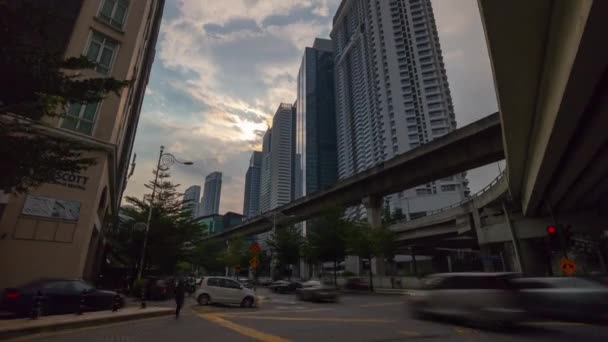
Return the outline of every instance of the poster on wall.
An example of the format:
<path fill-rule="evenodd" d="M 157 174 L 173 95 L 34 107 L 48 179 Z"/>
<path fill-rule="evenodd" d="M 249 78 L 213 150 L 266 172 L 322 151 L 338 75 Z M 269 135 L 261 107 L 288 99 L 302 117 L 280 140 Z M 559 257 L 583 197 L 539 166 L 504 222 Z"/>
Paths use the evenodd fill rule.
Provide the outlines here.
<path fill-rule="evenodd" d="M 25 215 L 73 221 L 77 221 L 79 219 L 80 209 L 80 202 L 78 201 L 62 200 L 39 196 L 27 195 L 22 212 Z"/>

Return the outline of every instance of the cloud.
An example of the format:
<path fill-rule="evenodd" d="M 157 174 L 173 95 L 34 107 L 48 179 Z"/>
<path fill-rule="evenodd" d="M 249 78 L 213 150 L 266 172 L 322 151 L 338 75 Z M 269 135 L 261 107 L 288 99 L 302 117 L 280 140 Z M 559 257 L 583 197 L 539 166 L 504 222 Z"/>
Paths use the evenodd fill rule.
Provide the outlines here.
<path fill-rule="evenodd" d="M 191 185 L 202 185 L 206 174 L 220 170 L 224 175 L 220 212 L 242 210 L 244 176 L 252 150 L 261 148 L 261 140 L 279 103 L 295 101 L 296 95 L 296 79 L 304 48 L 312 45 L 315 37 L 328 37 L 333 16 L 341 0 L 225 0 L 219 1 L 176 0 L 167 1 L 151 77 L 146 94 L 134 150 L 139 155 L 136 170 L 125 193 L 139 197 L 146 192 L 143 184 L 150 180 L 160 144 L 181 159 L 194 161 L 191 167 L 176 165 L 171 169 L 175 182 L 182 184 L 182 190 Z M 433 4 L 458 121 L 460 126 L 480 118 L 496 110 L 496 101 L 483 33 L 475 0 L 433 0 Z M 497 172 L 495 166 L 470 172 L 472 190 L 483 187 Z"/>

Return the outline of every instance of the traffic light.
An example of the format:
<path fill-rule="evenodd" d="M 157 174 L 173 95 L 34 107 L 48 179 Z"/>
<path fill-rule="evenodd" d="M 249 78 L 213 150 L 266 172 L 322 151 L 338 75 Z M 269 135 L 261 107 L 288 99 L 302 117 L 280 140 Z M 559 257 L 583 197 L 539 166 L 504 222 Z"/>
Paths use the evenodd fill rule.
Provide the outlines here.
<path fill-rule="evenodd" d="M 574 244 L 573 233 L 571 228 L 573 228 L 570 226 L 566 226 L 562 228 L 562 232 L 564 240 L 565 245 L 567 248 L 571 248 Z"/>
<path fill-rule="evenodd" d="M 551 252 L 557 252 L 562 250 L 562 248 L 559 234 L 557 226 L 553 225 L 549 225 L 546 229 L 548 246 Z"/>

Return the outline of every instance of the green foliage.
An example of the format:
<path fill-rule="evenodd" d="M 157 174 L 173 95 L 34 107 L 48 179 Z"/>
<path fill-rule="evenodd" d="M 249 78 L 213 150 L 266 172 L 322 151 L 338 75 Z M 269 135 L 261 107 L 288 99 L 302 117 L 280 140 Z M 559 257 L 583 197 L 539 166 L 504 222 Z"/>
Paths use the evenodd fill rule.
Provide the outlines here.
<path fill-rule="evenodd" d="M 229 241 L 228 248 L 220 255 L 219 259 L 223 265 L 227 266 L 231 268 L 244 268 L 248 267 L 251 254 L 249 246 L 246 242 L 242 237 L 237 237 Z"/>
<path fill-rule="evenodd" d="M 225 266 L 221 259 L 222 254 L 224 253 L 225 247 L 222 242 L 215 240 L 202 240 L 196 247 L 193 260 L 194 266 L 201 267 L 204 269 L 204 274 L 223 274 Z"/>
<path fill-rule="evenodd" d="M 2 76 L 2 87 L 0 91 L 0 154 L 3 158 L 0 170 L 0 189 L 17 192 L 25 192 L 29 188 L 53 182 L 58 172 L 77 173 L 95 164 L 96 159 L 86 154 L 92 149 L 71 139 L 52 134 L 48 123 L 41 121 L 42 118 L 63 116 L 69 103 L 86 103 L 100 101 L 110 93 L 117 94 L 131 82 L 105 77 L 91 77 L 94 73 L 84 71 L 96 66 L 82 56 L 64 59 L 64 51 L 59 47 L 64 46 L 53 34 L 55 28 L 61 27 L 63 19 L 50 2 L 23 0 L 22 1 L 0 2 L 0 72 Z"/>
<path fill-rule="evenodd" d="M 293 265 L 298 263 L 300 259 L 300 254 L 303 238 L 299 229 L 293 226 L 289 226 L 287 227 L 278 227 L 275 232 L 271 234 L 267 242 L 268 245 L 276 257 L 280 268 L 284 268 L 290 265 Z"/>

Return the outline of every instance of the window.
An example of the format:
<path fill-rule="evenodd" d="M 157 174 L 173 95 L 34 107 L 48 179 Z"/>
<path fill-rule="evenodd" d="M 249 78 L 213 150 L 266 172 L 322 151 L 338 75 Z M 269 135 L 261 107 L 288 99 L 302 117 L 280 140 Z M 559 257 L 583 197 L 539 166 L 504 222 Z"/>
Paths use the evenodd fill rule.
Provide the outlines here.
<path fill-rule="evenodd" d="M 102 34 L 94 31 L 92 31 L 87 49 L 86 56 L 90 61 L 96 64 L 95 70 L 103 74 L 109 74 L 110 71 L 118 50 L 118 44 L 109 38 Z"/>
<path fill-rule="evenodd" d="M 431 194 L 431 190 L 430 189 L 422 188 L 420 189 L 416 189 L 416 194 L 419 195 L 427 195 Z"/>
<path fill-rule="evenodd" d="M 94 289 L 92 286 L 84 282 L 80 281 L 71 281 L 70 283 L 70 287 L 72 291 L 76 292 L 81 293 L 85 291 L 90 291 Z"/>
<path fill-rule="evenodd" d="M 239 289 L 241 288 L 240 284 L 234 281 L 227 279 L 219 279 L 220 285 L 222 287 L 226 288 Z"/>
<path fill-rule="evenodd" d="M 122 30 L 126 17 L 126 15 L 129 4 L 129 0 L 104 0 L 98 16 L 102 21 L 106 22 L 112 26 Z"/>
<path fill-rule="evenodd" d="M 68 111 L 63 119 L 61 127 L 67 129 L 89 135 L 93 134 L 93 129 L 96 118 L 98 103 L 91 103 L 85 104 L 75 103 L 70 105 Z"/>
<path fill-rule="evenodd" d="M 448 185 L 443 185 L 441 186 L 441 190 L 444 192 L 453 191 L 457 191 L 455 190 L 459 187 L 458 186 L 457 184 L 446 184 Z"/>
<path fill-rule="evenodd" d="M 207 286 L 220 286 L 219 284 L 219 280 L 221 279 L 215 278 L 209 278 L 207 281 Z"/>

